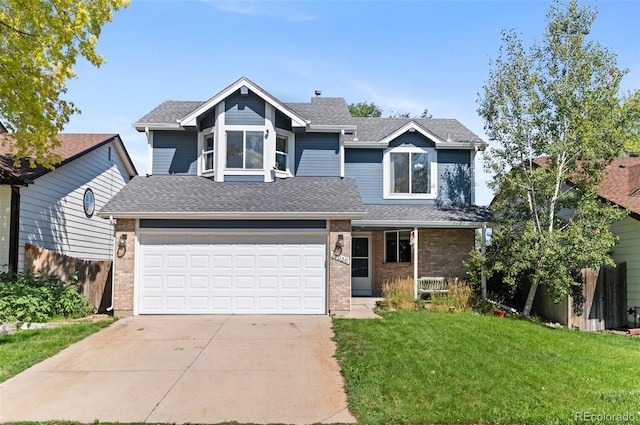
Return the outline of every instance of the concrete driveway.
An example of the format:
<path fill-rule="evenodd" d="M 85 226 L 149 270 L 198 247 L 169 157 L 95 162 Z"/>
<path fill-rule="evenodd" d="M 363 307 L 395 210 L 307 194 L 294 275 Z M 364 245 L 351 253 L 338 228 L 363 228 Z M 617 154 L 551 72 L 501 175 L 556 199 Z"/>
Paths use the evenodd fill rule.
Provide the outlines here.
<path fill-rule="evenodd" d="M 145 316 L 126 318 L 72 346 L 0 385 L 0 422 L 19 421 L 69 420 L 90 423 L 96 420 L 103 422 L 208 423 L 230 421 L 261 423 L 311 423 L 356 422 L 347 409 L 342 377 L 334 357 L 335 345 L 332 341 L 331 319 L 327 316 Z"/>

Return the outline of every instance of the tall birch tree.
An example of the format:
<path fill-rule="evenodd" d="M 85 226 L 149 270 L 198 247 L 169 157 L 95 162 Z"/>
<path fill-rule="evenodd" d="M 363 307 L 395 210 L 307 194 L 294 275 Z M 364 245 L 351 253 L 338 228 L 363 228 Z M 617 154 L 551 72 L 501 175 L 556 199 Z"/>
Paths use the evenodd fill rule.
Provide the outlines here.
<path fill-rule="evenodd" d="M 67 81 L 75 76 L 73 68 L 78 58 L 82 57 L 95 66 L 100 66 L 105 59 L 96 52 L 96 45 L 103 25 L 112 19 L 113 11 L 129 5 L 129 0 L 0 0 L 0 119 L 15 141 L 11 147 L 16 159 L 29 157 L 42 164 L 52 166 L 58 159 L 51 153 L 57 145 L 56 136 L 68 122 L 71 115 L 80 112 L 73 102 L 64 98 Z"/>
<path fill-rule="evenodd" d="M 557 302 L 564 297 L 573 285 L 580 284 L 577 273 L 581 268 L 614 265 L 609 255 L 617 239 L 610 229 L 610 224 L 624 216 L 624 210 L 600 202 L 597 197 L 598 187 L 604 175 L 603 171 L 611 159 L 622 152 L 619 86 L 625 72 L 617 67 L 615 55 L 602 46 L 588 39 L 596 14 L 595 8 L 579 6 L 576 0 L 572 0 L 567 4 L 555 0 L 548 9 L 546 29 L 542 40 L 526 48 L 515 30 L 503 31 L 502 44 L 479 100 L 479 114 L 485 121 L 485 130 L 491 146 L 486 155 L 485 168 L 494 176 L 490 184 L 496 193 L 492 208 L 496 226 L 492 235 L 494 257 L 489 262 L 493 270 L 501 273 L 510 284 L 517 284 L 516 280 L 523 277 L 531 283 L 523 314 L 529 317 L 537 288 L 543 284 Z"/>

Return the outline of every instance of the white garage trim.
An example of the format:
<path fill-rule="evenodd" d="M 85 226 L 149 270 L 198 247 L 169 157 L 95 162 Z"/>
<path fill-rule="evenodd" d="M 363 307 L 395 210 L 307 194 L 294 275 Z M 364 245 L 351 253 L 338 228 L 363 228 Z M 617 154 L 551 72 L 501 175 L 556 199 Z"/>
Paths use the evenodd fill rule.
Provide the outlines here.
<path fill-rule="evenodd" d="M 327 314 L 327 232 L 321 229 L 297 231 L 282 229 L 266 231 L 223 231 L 172 229 L 144 230 L 136 233 L 136 267 L 134 291 L 134 314 Z"/>

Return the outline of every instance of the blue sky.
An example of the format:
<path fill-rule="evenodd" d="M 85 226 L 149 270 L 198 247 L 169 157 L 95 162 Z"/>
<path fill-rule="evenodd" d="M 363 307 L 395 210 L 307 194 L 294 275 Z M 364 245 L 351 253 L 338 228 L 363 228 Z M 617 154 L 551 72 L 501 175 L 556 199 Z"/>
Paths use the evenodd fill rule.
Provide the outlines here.
<path fill-rule="evenodd" d="M 288 1 L 132 0 L 130 7 L 116 13 L 112 22 L 104 26 L 97 48 L 107 62 L 97 69 L 84 62 L 77 63 L 77 78 L 69 82 L 67 95 L 83 112 L 71 118 L 65 132 L 115 132 L 120 134 L 140 174 L 147 173 L 147 148 L 145 135 L 135 131 L 130 125 L 164 100 L 206 100 L 242 76 L 246 76 L 283 102 L 306 102 L 320 89 L 325 97 L 344 97 L 348 103 L 372 101 L 382 108 L 385 116 L 395 112 L 408 112 L 419 115 L 426 107 L 435 118 L 455 118 L 486 140 L 482 120 L 477 114 L 477 100 L 490 70 L 489 59 L 496 58 L 501 42 L 501 30 L 515 28 L 526 42 L 542 37 L 549 2 L 540 0 L 466 1 Z M 640 88 L 640 2 L 634 0 L 588 0 L 579 4 L 597 7 L 598 13 L 590 38 L 618 54 L 618 67 L 629 70 L 622 83 L 623 92 Z M 476 189 L 478 205 L 489 204 L 492 194 L 486 187 L 488 176 L 480 171 Z"/>

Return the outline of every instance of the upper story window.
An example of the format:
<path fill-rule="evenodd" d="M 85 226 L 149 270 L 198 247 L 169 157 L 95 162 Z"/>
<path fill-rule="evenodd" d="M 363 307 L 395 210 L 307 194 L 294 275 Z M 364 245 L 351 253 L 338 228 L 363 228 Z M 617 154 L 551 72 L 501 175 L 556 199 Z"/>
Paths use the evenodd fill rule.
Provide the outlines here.
<path fill-rule="evenodd" d="M 436 195 L 437 165 L 435 158 L 435 150 L 429 148 L 407 147 L 400 147 L 391 149 L 384 154 L 384 176 L 385 198 L 426 199 L 434 199 Z"/>
<path fill-rule="evenodd" d="M 214 153 L 214 134 L 209 134 L 204 137 L 203 150 L 203 156 L 204 164 L 203 171 L 209 171 L 214 170 L 215 158 Z"/>
<path fill-rule="evenodd" d="M 264 131 L 226 131 L 227 143 L 226 167 L 230 169 L 264 169 Z"/>
<path fill-rule="evenodd" d="M 277 170 L 286 172 L 288 170 L 289 140 L 286 136 L 277 133 L 276 140 L 276 156 L 275 161 Z"/>

